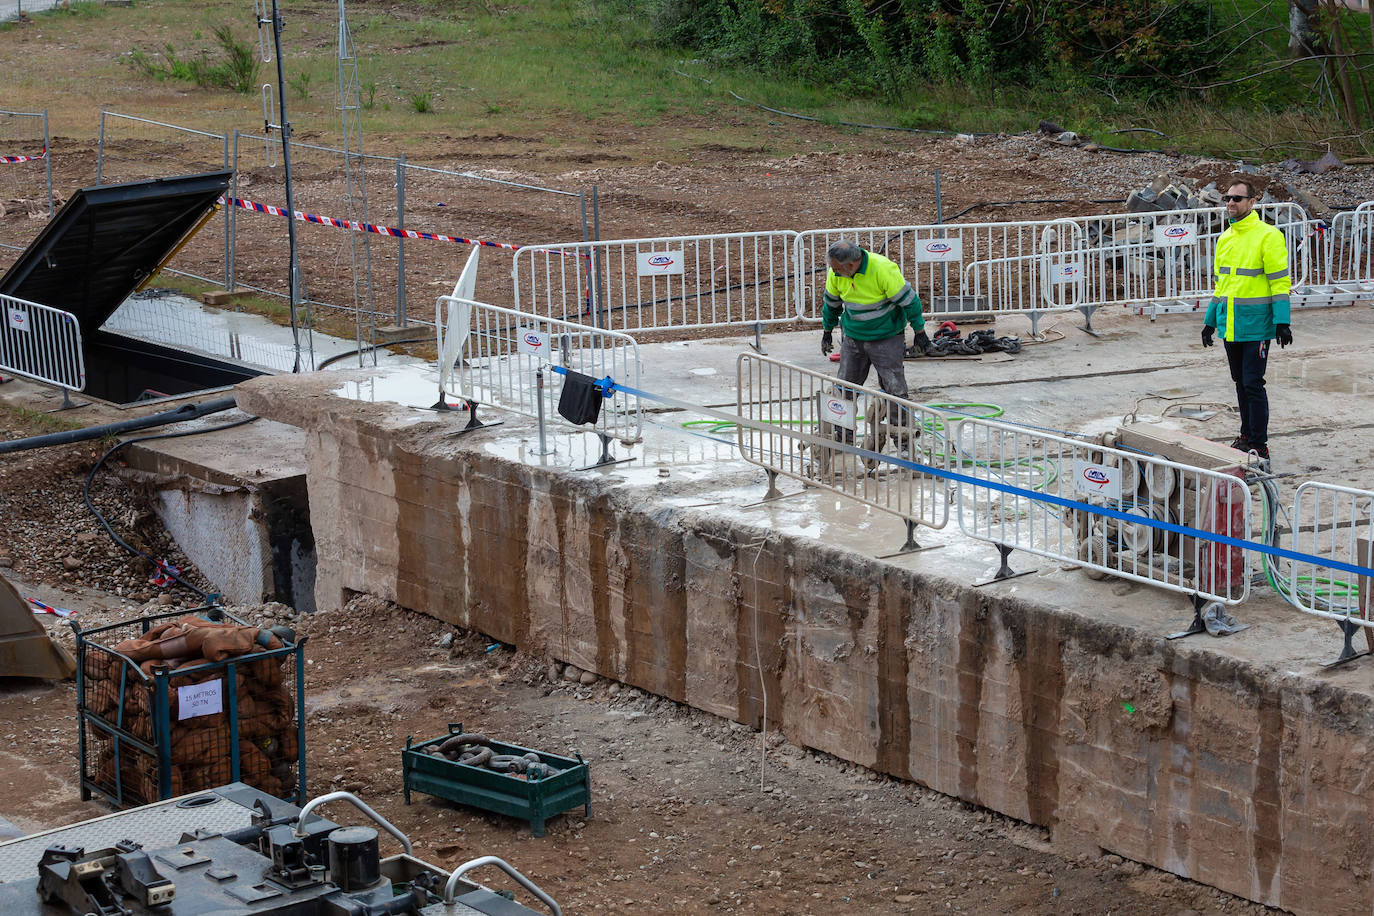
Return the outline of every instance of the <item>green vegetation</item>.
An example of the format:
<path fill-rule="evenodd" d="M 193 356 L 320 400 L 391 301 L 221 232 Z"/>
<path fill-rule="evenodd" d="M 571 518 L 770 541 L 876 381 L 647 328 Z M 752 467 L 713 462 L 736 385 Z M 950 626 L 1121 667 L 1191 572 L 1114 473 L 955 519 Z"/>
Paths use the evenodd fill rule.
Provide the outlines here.
<path fill-rule="evenodd" d="M 422 0 L 382 16 L 360 6 L 351 11 L 366 129 L 400 152 L 423 148 L 437 131 L 492 129 L 549 143 L 596 141 L 599 121 L 653 128 L 670 119 L 683 150 L 711 131 L 711 142 L 752 146 L 776 142 L 777 132 L 759 132 L 768 122 L 798 125 L 785 112 L 813 119 L 821 143 L 886 142 L 902 134 L 844 126 L 857 124 L 970 133 L 1026 131 L 1047 119 L 1110 146 L 1150 148 L 1262 160 L 1317 156 L 1329 146 L 1343 158 L 1374 152 L 1374 107 L 1363 75 L 1371 63 L 1368 14 L 1323 8 L 1313 21 L 1315 41 L 1329 52 L 1296 60 L 1287 55 L 1287 0 L 1118 0 L 695 0 Z M 56 91 L 89 110 L 68 109 L 70 118 L 95 117 L 97 102 L 216 131 L 255 124 L 261 103 L 232 96 L 276 79 L 260 72 L 256 35 L 246 45 L 232 36 L 252 27 L 251 11 L 231 0 L 141 0 L 133 8 L 112 10 L 84 2 L 43 15 L 45 42 L 83 48 L 89 67 L 14 66 L 9 107 L 43 109 Z M 283 0 L 284 57 L 293 126 L 325 140 L 338 131 L 337 28 L 333 6 Z M 130 44 L 129 35 L 163 42 L 123 56 L 143 80 L 176 82 L 223 95 L 193 107 L 148 111 L 146 86 L 122 87 L 114 54 L 101 54 L 100 43 Z M 20 60 L 6 37 L 0 57 Z"/>
<path fill-rule="evenodd" d="M 168 80 L 189 82 L 203 88 L 222 88 L 245 94 L 256 90 L 258 62 L 257 50 L 250 44 L 238 41 L 229 25 L 215 26 L 214 33 L 221 57 L 211 58 L 209 50 L 202 48 L 197 56 L 187 59 L 181 58 L 173 44 L 169 42 L 164 46 L 163 59 L 156 59 L 139 50 L 132 51 L 129 56 L 130 64 L 141 73 L 160 81 Z"/>
<path fill-rule="evenodd" d="M 51 414 L 16 405 L 6 404 L 0 404 L 0 408 L 10 415 L 36 434 L 43 434 L 70 431 L 83 428 L 83 424 L 56 414 Z"/>

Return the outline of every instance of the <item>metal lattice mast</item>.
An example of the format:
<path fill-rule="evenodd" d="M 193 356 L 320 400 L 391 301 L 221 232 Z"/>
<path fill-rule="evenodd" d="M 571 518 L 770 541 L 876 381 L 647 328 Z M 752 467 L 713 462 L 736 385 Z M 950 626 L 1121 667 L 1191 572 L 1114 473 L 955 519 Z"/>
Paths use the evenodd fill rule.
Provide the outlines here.
<path fill-rule="evenodd" d="M 347 19 L 345 0 L 338 0 L 338 83 L 344 145 L 344 164 L 349 221 L 367 223 L 365 176 L 365 160 L 362 150 L 360 92 L 356 54 Z M 356 331 L 360 366 L 362 365 L 363 337 L 362 313 L 365 306 L 368 317 L 368 344 L 375 344 L 375 332 L 369 238 L 367 232 L 350 232 L 351 240 Z M 375 366 L 377 352 L 373 349 L 373 361 Z"/>

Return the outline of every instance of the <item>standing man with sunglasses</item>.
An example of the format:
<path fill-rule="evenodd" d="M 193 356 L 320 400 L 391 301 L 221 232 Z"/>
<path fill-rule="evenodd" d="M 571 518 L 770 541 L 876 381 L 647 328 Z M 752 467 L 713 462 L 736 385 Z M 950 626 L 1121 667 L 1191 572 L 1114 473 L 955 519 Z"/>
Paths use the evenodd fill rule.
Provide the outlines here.
<path fill-rule="evenodd" d="M 1264 377 L 1270 342 L 1276 339 L 1282 349 L 1293 342 L 1290 326 L 1290 278 L 1285 237 L 1279 229 L 1260 220 L 1253 210 L 1255 191 L 1249 180 L 1235 180 L 1223 197 L 1230 225 L 1218 240 L 1214 264 L 1216 283 L 1202 329 L 1202 346 L 1211 348 L 1215 331 L 1220 329 L 1231 375 L 1236 387 L 1241 424 L 1239 436 L 1231 447 L 1256 454 L 1268 461 L 1267 432 L 1269 411 Z"/>

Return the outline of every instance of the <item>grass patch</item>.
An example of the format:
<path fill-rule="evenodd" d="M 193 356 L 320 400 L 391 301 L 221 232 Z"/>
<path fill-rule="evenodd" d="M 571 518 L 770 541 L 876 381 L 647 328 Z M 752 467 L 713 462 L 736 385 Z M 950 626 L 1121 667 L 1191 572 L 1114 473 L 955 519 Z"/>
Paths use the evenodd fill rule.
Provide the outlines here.
<path fill-rule="evenodd" d="M 257 48 L 236 38 L 230 25 L 219 25 L 213 29 L 220 56 L 212 58 L 208 49 L 202 48 L 197 56 L 186 58 L 181 57 L 172 43 L 165 44 L 161 57 L 153 57 L 138 49 L 131 51 L 128 60 L 137 72 L 158 81 L 175 81 L 188 82 L 202 88 L 225 89 L 246 95 L 256 89 L 259 59 Z M 308 95 L 308 76 L 305 85 Z"/>
<path fill-rule="evenodd" d="M 56 415 L 16 405 L 0 404 L 7 414 L 33 434 L 38 435 L 76 430 L 84 427 L 82 423 Z"/>

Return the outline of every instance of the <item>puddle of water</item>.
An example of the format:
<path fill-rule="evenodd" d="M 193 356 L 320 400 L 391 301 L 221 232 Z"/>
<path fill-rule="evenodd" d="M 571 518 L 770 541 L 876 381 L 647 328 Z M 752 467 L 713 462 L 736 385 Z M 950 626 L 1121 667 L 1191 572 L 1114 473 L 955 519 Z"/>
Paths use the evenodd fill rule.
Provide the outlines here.
<path fill-rule="evenodd" d="M 180 294 L 159 292 L 154 295 L 138 295 L 127 300 L 107 319 L 102 329 L 129 337 L 275 372 L 291 372 L 295 362 L 295 347 L 291 329 L 276 324 L 262 316 L 204 305 L 196 300 Z M 306 371 L 333 356 L 357 351 L 356 342 L 302 329 L 299 333 L 303 367 Z M 422 362 L 413 358 L 377 351 L 378 364 Z M 335 368 L 357 368 L 357 359 L 335 362 Z M 372 353 L 363 357 L 368 367 L 373 364 Z M 417 328 L 417 337 L 425 329 Z"/>

